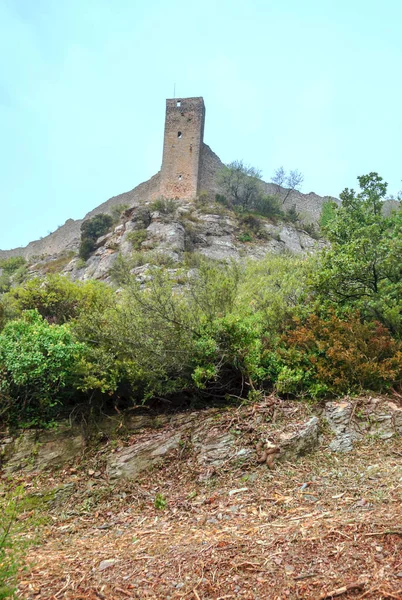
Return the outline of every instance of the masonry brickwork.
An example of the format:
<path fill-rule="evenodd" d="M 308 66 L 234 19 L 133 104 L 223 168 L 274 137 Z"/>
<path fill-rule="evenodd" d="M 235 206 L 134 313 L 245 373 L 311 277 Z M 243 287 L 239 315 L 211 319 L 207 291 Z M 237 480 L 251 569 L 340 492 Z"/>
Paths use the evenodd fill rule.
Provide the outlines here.
<path fill-rule="evenodd" d="M 178 99 L 167 99 L 166 104 L 166 113 L 164 137 L 163 157 L 161 173 L 160 195 L 167 198 L 188 199 L 195 198 L 199 190 L 205 118 L 205 105 L 202 97 Z"/>

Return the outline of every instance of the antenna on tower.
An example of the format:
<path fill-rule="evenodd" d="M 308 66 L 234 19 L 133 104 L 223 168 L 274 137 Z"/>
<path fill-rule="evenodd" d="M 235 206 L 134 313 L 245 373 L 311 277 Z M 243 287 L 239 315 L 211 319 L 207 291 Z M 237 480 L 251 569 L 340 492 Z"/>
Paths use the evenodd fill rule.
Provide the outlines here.
<path fill-rule="evenodd" d="M 174 83 L 174 91 L 173 98 L 177 97 L 176 96 L 175 93 L 176 87 L 176 83 Z"/>

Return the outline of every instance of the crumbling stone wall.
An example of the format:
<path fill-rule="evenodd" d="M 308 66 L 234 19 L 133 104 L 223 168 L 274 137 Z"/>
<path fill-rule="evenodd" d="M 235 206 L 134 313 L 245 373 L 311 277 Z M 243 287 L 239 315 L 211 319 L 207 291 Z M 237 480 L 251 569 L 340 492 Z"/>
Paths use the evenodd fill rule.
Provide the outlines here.
<path fill-rule="evenodd" d="M 37 256 L 47 255 L 45 256 L 56 255 L 65 250 L 77 250 L 80 242 L 80 228 L 83 221 L 100 213 L 109 213 L 113 206 L 121 204 L 125 204 L 131 207 L 149 200 L 159 193 L 160 181 L 160 172 L 147 181 L 137 186 L 131 191 L 112 197 L 88 213 L 83 219 L 77 220 L 70 219 L 63 225 L 54 232 L 39 240 L 31 242 L 25 247 L 21 247 L 10 250 L 0 250 L 0 260 L 9 258 L 15 256 L 22 256 L 27 259 Z"/>
<path fill-rule="evenodd" d="M 170 99 L 166 100 L 166 112 L 163 155 L 161 174 L 160 196 L 170 198 L 186 199 L 195 198 L 199 190 L 199 182 L 205 118 L 205 108 L 203 98 L 197 96 L 196 98 Z"/>

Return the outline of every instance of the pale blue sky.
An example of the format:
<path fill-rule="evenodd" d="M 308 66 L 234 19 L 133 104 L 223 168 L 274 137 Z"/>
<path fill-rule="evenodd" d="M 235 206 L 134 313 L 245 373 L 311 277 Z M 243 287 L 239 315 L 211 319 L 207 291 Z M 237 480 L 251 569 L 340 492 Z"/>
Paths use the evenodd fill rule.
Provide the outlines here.
<path fill-rule="evenodd" d="M 165 99 L 172 96 L 175 82 L 177 96 L 204 96 L 207 112 L 205 140 L 225 163 L 239 158 L 261 169 L 266 180 L 278 165 L 299 169 L 305 174 L 304 192 L 337 195 L 345 187 L 355 187 L 357 175 L 376 170 L 389 182 L 389 191 L 396 193 L 402 186 L 402 0 L 186 0 L 0 0 L 0 249 L 23 245 L 48 233 L 69 218 L 78 218 L 111 196 L 127 191 L 157 172 L 161 165 Z"/>

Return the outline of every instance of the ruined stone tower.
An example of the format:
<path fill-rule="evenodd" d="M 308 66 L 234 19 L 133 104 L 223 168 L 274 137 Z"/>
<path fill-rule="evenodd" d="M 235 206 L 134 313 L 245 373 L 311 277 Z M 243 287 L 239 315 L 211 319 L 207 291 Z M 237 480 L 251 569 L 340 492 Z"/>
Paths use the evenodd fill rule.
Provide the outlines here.
<path fill-rule="evenodd" d="M 194 198 L 199 190 L 199 182 L 205 118 L 205 108 L 202 96 L 194 98 L 172 99 L 166 99 L 166 112 L 163 155 L 161 174 L 160 195 L 167 198 Z"/>

